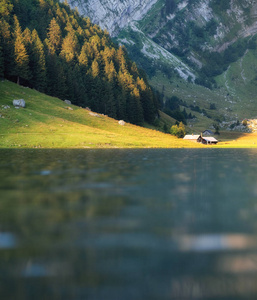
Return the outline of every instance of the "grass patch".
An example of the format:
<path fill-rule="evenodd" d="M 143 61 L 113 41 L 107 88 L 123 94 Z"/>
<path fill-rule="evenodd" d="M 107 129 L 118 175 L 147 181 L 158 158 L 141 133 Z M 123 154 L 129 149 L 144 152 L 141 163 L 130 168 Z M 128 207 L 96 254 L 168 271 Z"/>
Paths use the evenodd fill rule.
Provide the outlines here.
<path fill-rule="evenodd" d="M 158 131 L 137 126 L 128 123 L 124 126 L 119 125 L 118 121 L 103 115 L 92 116 L 88 110 L 73 105 L 69 106 L 61 100 L 43 94 L 31 89 L 22 87 L 8 81 L 0 82 L 0 148 L 145 148 L 149 147 L 166 148 L 193 147 L 199 147 L 202 145 L 194 145 L 170 135 L 162 133 Z M 26 108 L 15 109 L 12 103 L 13 99 L 22 99 L 26 100 Z M 4 108 L 7 106 L 11 108 Z"/>

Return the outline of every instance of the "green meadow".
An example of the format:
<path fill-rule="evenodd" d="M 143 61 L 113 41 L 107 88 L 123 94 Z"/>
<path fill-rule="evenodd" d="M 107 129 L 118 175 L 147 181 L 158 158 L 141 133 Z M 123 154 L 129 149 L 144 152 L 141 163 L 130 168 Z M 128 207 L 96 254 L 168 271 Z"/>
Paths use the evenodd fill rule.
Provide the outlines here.
<path fill-rule="evenodd" d="M 86 109 L 72 105 L 68 105 L 63 101 L 38 92 L 38 91 L 23 87 L 8 81 L 1 81 L 0 86 L 0 148 L 141 148 L 148 147 L 167 148 L 190 147 L 199 147 L 200 145 L 189 143 L 168 134 L 127 123 L 123 126 L 119 125 L 118 121 L 101 114 L 96 114 Z M 17 109 L 12 105 L 13 99 L 24 99 L 26 103 L 26 107 Z"/>
<path fill-rule="evenodd" d="M 0 82 L 0 148 L 184 148 L 207 147 L 199 144 L 185 141 L 153 129 L 142 127 L 127 123 L 123 126 L 119 125 L 118 121 L 107 116 L 95 113 L 83 108 L 72 105 L 67 105 L 63 100 L 48 96 L 30 88 L 23 87 L 5 80 Z M 257 134 L 244 134 L 236 133 L 222 132 L 218 138 L 220 144 L 210 147 L 238 147 L 253 148 L 257 147 Z M 24 99 L 26 103 L 26 107 L 17 109 L 12 105 L 13 99 Z M 164 116 L 161 114 L 163 120 Z"/>

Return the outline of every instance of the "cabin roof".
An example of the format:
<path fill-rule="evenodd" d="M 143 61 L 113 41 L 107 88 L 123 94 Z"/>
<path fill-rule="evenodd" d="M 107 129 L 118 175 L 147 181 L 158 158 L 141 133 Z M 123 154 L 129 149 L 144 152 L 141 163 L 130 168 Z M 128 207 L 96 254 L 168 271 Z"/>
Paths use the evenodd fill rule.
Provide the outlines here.
<path fill-rule="evenodd" d="M 211 130 L 207 129 L 208 130 L 205 130 L 201 133 L 206 134 L 213 135 L 214 134 Z"/>
<path fill-rule="evenodd" d="M 184 135 L 186 136 L 182 139 L 192 140 L 196 140 L 201 136 L 199 135 L 195 135 L 191 134 L 193 135 Z"/>
<path fill-rule="evenodd" d="M 213 137 L 203 137 L 203 139 L 209 142 L 218 142 L 218 140 Z"/>

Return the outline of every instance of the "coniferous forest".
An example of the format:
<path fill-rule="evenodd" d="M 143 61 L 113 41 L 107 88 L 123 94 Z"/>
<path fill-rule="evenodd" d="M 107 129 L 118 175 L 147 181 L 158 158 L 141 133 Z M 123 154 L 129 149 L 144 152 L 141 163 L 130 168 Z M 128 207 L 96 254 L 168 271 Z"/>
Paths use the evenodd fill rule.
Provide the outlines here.
<path fill-rule="evenodd" d="M 135 63 L 130 60 L 124 47 L 120 47 L 113 43 L 107 31 L 102 31 L 98 25 L 92 24 L 88 18 L 82 18 L 76 10 L 71 10 L 67 3 L 61 3 L 56 0 L 1 0 L 0 7 L 0 77 L 25 85 L 52 96 L 71 100 L 73 104 L 84 107 L 88 107 L 94 111 L 105 114 L 116 119 L 122 119 L 135 124 L 141 124 L 145 121 L 149 123 L 153 123 L 158 112 L 158 102 L 155 95 L 147 82 L 144 72 L 138 69 Z"/>

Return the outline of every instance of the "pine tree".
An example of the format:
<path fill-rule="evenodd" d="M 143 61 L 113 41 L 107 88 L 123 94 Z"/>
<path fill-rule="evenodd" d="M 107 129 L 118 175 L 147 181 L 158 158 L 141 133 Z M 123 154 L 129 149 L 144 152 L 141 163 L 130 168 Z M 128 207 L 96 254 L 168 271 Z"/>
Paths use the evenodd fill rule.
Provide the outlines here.
<path fill-rule="evenodd" d="M 98 77 L 100 71 L 99 70 L 99 65 L 96 59 L 95 59 L 92 64 L 91 68 L 91 72 L 93 77 L 94 78 Z"/>
<path fill-rule="evenodd" d="M 122 46 L 120 46 L 117 52 L 117 58 L 116 56 L 117 62 L 119 67 L 118 67 L 121 72 L 127 72 L 128 70 L 128 68 L 127 63 L 125 58 L 124 47 Z"/>
<path fill-rule="evenodd" d="M 107 78 L 109 82 L 114 82 L 116 80 L 117 76 L 117 75 L 114 65 L 113 61 L 112 60 L 109 64 L 108 60 L 105 65 L 105 75 Z"/>
<path fill-rule="evenodd" d="M 14 59 L 15 65 L 14 74 L 17 78 L 17 81 L 18 85 L 20 82 L 20 78 L 27 81 L 30 79 L 29 61 L 29 57 L 26 50 L 23 40 L 23 38 L 21 28 L 18 20 L 16 16 L 14 16 L 14 37 L 15 41 L 14 46 Z"/>
<path fill-rule="evenodd" d="M 11 37 L 10 28 L 9 24 L 4 20 L 3 19 L 1 20 L 0 18 L 0 44 L 3 62 L 2 63 L 2 69 L 4 73 L 3 76 L 5 76 L 9 77 L 12 75 L 12 71 L 14 68 L 14 56 L 13 45 Z"/>
<path fill-rule="evenodd" d="M 139 76 L 139 72 L 137 66 L 135 62 L 133 62 L 131 68 L 131 72 L 132 74 L 134 79 L 136 80 Z"/>
<path fill-rule="evenodd" d="M 75 78 L 73 82 L 74 86 L 75 101 L 73 102 L 77 105 L 86 107 L 88 98 L 87 100 L 86 88 L 83 81 L 83 77 L 85 76 L 81 70 L 78 64 L 77 63 L 74 69 L 74 76 Z"/>
<path fill-rule="evenodd" d="M 145 121 L 146 121 L 149 123 L 153 123 L 155 119 L 156 111 L 154 104 L 154 101 L 152 93 L 146 85 L 143 79 L 138 77 L 137 80 L 137 85 L 140 91 L 140 98 L 143 110 L 144 116 Z"/>
<path fill-rule="evenodd" d="M 79 65 L 83 70 L 85 73 L 88 68 L 89 61 L 88 60 L 88 56 L 86 50 L 87 46 L 84 44 L 81 50 L 81 52 L 78 58 Z"/>
<path fill-rule="evenodd" d="M 47 42 L 48 49 L 50 53 L 51 54 L 59 54 L 60 48 L 61 50 L 62 36 L 60 27 L 55 18 L 53 18 L 50 23 L 48 30 L 47 37 L 48 37 Z"/>
<path fill-rule="evenodd" d="M 38 90 L 42 92 L 45 91 L 46 85 L 46 64 L 45 60 L 44 47 L 38 35 L 36 30 L 34 29 L 32 33 L 32 52 L 30 62 L 31 60 L 32 79 L 32 83 L 34 87 Z"/>
<path fill-rule="evenodd" d="M 129 121 L 127 105 L 128 105 L 128 93 L 125 89 L 119 90 L 121 89 L 117 89 L 116 101 L 117 113 L 117 118 L 120 119 L 127 121 Z"/>
<path fill-rule="evenodd" d="M 142 124 L 144 120 L 143 115 L 143 110 L 140 101 L 139 95 L 139 91 L 135 88 L 129 95 L 128 100 L 127 110 L 127 114 L 129 118 L 130 122 L 138 125 Z"/>
<path fill-rule="evenodd" d="M 117 116 L 117 111 L 115 99 L 114 94 L 114 89 L 112 84 L 107 82 L 106 84 L 105 95 L 105 115 L 106 113 L 109 117 L 116 118 Z"/>
<path fill-rule="evenodd" d="M 3 78 L 4 76 L 4 61 L 3 50 L 1 46 L 0 47 L 0 78 Z"/>
<path fill-rule="evenodd" d="M 60 55 L 63 59 L 64 59 L 69 63 L 74 61 L 77 55 L 78 47 L 78 41 L 74 30 L 72 29 L 70 29 L 70 30 L 66 36 L 63 41 L 62 48 Z"/>
<path fill-rule="evenodd" d="M 0 5 L 0 15 L 5 21 L 9 21 L 11 13 L 13 9 L 13 4 L 9 1 L 11 0 L 1 0 Z"/>

